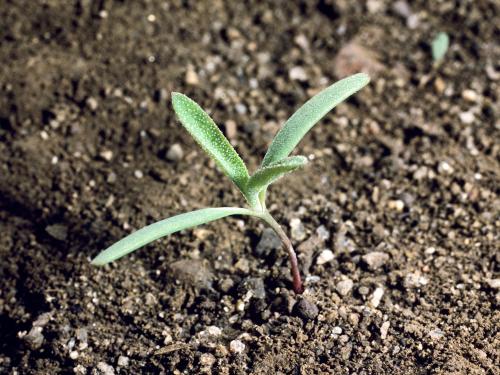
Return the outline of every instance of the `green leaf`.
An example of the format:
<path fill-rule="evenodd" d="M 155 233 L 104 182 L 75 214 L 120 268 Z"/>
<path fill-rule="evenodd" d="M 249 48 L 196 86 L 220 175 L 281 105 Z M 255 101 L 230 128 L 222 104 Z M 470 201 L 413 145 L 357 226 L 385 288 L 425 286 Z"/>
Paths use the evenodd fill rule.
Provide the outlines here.
<path fill-rule="evenodd" d="M 432 55 L 434 61 L 438 61 L 442 59 L 446 53 L 449 47 L 449 38 L 448 34 L 444 32 L 439 32 L 436 36 L 431 43 Z"/>
<path fill-rule="evenodd" d="M 281 160 L 289 155 L 304 136 L 314 125 L 332 109 L 337 105 L 362 88 L 367 85 L 370 79 L 365 73 L 358 73 L 337 82 L 325 89 L 310 99 L 297 110 L 285 123 L 275 137 L 266 154 L 263 161 L 262 166 L 267 166 L 272 163 Z"/>
<path fill-rule="evenodd" d="M 246 187 L 245 191 L 248 197 L 250 203 L 253 207 L 258 206 L 259 198 L 259 193 L 266 189 L 270 185 L 288 173 L 292 172 L 306 164 L 308 161 L 306 157 L 302 156 L 292 156 L 270 164 L 257 170 L 253 176 L 251 176 Z"/>
<path fill-rule="evenodd" d="M 207 208 L 194 211 L 174 216 L 155 223 L 136 231 L 112 245 L 103 251 L 95 258 L 90 262 L 94 265 L 103 265 L 113 261 L 155 240 L 181 230 L 199 225 L 231 215 L 251 215 L 256 216 L 255 212 L 244 208 L 232 207 L 223 207 L 219 208 Z"/>
<path fill-rule="evenodd" d="M 248 180 L 249 176 L 246 166 L 240 157 L 211 118 L 198 104 L 183 94 L 172 92 L 172 99 L 173 108 L 182 124 L 204 150 L 216 163 L 223 172 L 237 185 L 240 190 L 244 187 Z"/>

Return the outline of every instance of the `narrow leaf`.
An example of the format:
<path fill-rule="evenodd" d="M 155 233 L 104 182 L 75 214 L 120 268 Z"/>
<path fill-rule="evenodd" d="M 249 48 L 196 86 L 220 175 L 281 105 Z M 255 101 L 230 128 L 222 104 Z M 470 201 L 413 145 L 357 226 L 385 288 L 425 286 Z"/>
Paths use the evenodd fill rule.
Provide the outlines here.
<path fill-rule="evenodd" d="M 334 107 L 368 84 L 369 80 L 369 76 L 363 73 L 358 73 L 337 82 L 325 89 L 310 99 L 304 104 L 287 120 L 274 139 L 265 156 L 262 165 L 264 167 L 274 162 L 281 160 L 289 155 L 300 141 L 311 128 Z"/>
<path fill-rule="evenodd" d="M 448 34 L 444 32 L 439 32 L 436 36 L 431 43 L 432 55 L 434 61 L 438 61 L 442 59 L 446 53 L 449 47 L 449 38 Z"/>
<path fill-rule="evenodd" d="M 113 261 L 157 239 L 187 228 L 193 227 L 231 215 L 255 215 L 255 212 L 244 208 L 232 207 L 222 207 L 220 208 L 206 208 L 174 216 L 152 224 L 134 232 L 101 252 L 97 257 L 92 260 L 92 265 L 103 265 Z"/>
<path fill-rule="evenodd" d="M 241 189 L 247 182 L 249 175 L 245 164 L 214 122 L 206 112 L 195 102 L 183 94 L 173 92 L 172 95 L 172 102 L 174 110 L 182 124 L 204 150 L 216 163 L 223 172 Z"/>
<path fill-rule="evenodd" d="M 306 157 L 302 156 L 292 156 L 270 164 L 257 170 L 253 176 L 251 176 L 246 187 L 246 193 L 250 202 L 249 202 L 253 207 L 258 201 L 258 196 L 260 192 L 264 190 L 270 185 L 288 173 L 292 172 L 306 164 L 308 161 Z"/>

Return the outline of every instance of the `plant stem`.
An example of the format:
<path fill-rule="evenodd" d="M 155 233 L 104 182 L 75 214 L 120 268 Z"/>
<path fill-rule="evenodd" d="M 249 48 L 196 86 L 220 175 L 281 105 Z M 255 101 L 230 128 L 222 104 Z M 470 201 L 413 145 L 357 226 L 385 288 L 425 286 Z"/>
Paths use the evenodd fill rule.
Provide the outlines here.
<path fill-rule="evenodd" d="M 260 215 L 260 217 L 269 224 L 272 228 L 278 235 L 283 243 L 288 252 L 291 265 L 291 272 L 293 280 L 293 289 L 296 294 L 302 294 L 304 290 L 299 270 L 298 265 L 297 257 L 293 247 L 291 241 L 277 221 L 271 216 L 267 210 Z"/>

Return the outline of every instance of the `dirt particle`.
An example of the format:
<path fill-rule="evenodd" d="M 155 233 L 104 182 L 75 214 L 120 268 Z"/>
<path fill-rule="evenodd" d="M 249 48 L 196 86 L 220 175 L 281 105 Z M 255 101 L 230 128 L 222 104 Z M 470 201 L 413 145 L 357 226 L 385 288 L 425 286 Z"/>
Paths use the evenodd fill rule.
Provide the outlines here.
<path fill-rule="evenodd" d="M 347 296 L 350 292 L 352 289 L 354 284 L 352 280 L 350 279 L 346 279 L 337 283 L 336 288 L 337 292 L 342 296 Z"/>
<path fill-rule="evenodd" d="M 134 173 L 134 177 L 138 179 L 142 179 L 144 175 L 142 171 L 140 170 L 135 170 Z"/>
<path fill-rule="evenodd" d="M 200 357 L 200 364 L 204 367 L 208 367 L 208 368 L 212 367 L 216 360 L 215 356 L 209 353 L 203 353 Z"/>
<path fill-rule="evenodd" d="M 177 162 L 183 159 L 184 153 L 181 145 L 177 143 L 173 143 L 169 148 L 166 154 L 166 159 L 170 161 Z"/>
<path fill-rule="evenodd" d="M 387 337 L 388 331 L 390 326 L 390 322 L 388 321 L 386 321 L 381 325 L 380 330 L 380 335 L 382 340 L 385 340 Z"/>
<path fill-rule="evenodd" d="M 427 335 L 433 340 L 439 340 L 445 336 L 445 333 L 441 330 L 437 328 L 432 330 Z"/>
<path fill-rule="evenodd" d="M 100 362 L 97 364 L 97 368 L 100 372 L 100 374 L 105 375 L 115 375 L 115 369 L 110 365 L 104 362 Z"/>
<path fill-rule="evenodd" d="M 40 348 L 43 344 L 44 340 L 44 336 L 42 333 L 43 328 L 41 327 L 32 327 L 32 329 L 26 334 L 20 333 L 19 335 L 24 341 L 32 350 L 36 350 Z"/>
<path fill-rule="evenodd" d="M 303 298 L 295 304 L 294 308 L 295 314 L 305 320 L 313 320 L 318 316 L 319 310 L 317 306 L 317 305 L 305 298 Z"/>
<path fill-rule="evenodd" d="M 370 253 L 366 254 L 362 257 L 363 262 L 367 265 L 370 270 L 376 270 L 383 266 L 385 264 L 386 264 L 389 259 L 389 255 L 383 252 L 375 251 Z"/>
<path fill-rule="evenodd" d="M 353 40 L 341 48 L 340 50 L 334 59 L 334 71 L 336 76 L 342 78 L 360 72 L 368 73 L 371 76 L 376 76 L 385 68 L 378 60 L 377 54 L 373 51 L 364 47 L 355 40 Z"/>
<path fill-rule="evenodd" d="M 192 67 L 191 68 L 190 66 L 186 72 L 185 78 L 185 82 L 189 85 L 195 86 L 199 85 L 200 81 L 197 73 L 196 73 Z"/>
<path fill-rule="evenodd" d="M 488 284 L 490 288 L 495 289 L 500 289 L 500 278 L 495 278 L 497 279 L 491 279 L 487 280 L 487 284 Z"/>
<path fill-rule="evenodd" d="M 316 260 L 316 262 L 318 265 L 322 265 L 331 261 L 334 259 L 334 254 L 331 250 L 327 249 L 325 249 L 319 254 Z"/>
<path fill-rule="evenodd" d="M 374 291 L 370 299 L 369 303 L 371 307 L 376 308 L 378 307 L 381 301 L 384 294 L 384 289 L 381 287 L 377 287 Z"/>
<path fill-rule="evenodd" d="M 273 230 L 269 228 L 265 228 L 262 233 L 261 237 L 255 249 L 255 254 L 260 257 L 266 257 L 274 250 L 280 249 L 282 243 L 280 239 L 277 234 Z"/>
<path fill-rule="evenodd" d="M 117 364 L 118 366 L 123 368 L 124 367 L 128 367 L 130 362 L 130 361 L 129 357 L 121 355 L 118 357 Z"/>
<path fill-rule="evenodd" d="M 244 343 L 239 340 L 232 340 L 230 343 L 229 348 L 232 353 L 236 354 L 240 354 L 244 352 L 245 348 L 246 347 Z"/>
<path fill-rule="evenodd" d="M 86 99 L 86 104 L 89 109 L 94 112 L 97 110 L 98 106 L 98 102 L 95 98 L 91 97 L 90 97 Z"/>
<path fill-rule="evenodd" d="M 113 151 L 109 150 L 104 150 L 100 152 L 99 155 L 101 159 L 108 162 L 112 160 L 113 156 Z"/>
<path fill-rule="evenodd" d="M 79 355 L 79 352 L 77 351 L 71 351 L 69 354 L 70 359 L 74 360 L 78 359 Z"/>
<path fill-rule="evenodd" d="M 196 288 L 208 288 L 211 286 L 211 282 L 213 278 L 213 275 L 201 261 L 189 259 L 185 259 L 174 262 L 170 264 L 170 269 L 174 280 L 179 280 L 181 283 L 192 286 Z"/>
<path fill-rule="evenodd" d="M 306 81 L 308 80 L 308 76 L 306 72 L 303 67 L 298 66 L 294 66 L 296 67 L 292 67 L 289 71 L 289 77 L 291 80 L 300 81 Z"/>
<path fill-rule="evenodd" d="M 224 125 L 225 129 L 225 135 L 226 135 L 228 139 L 232 140 L 236 139 L 237 135 L 237 126 L 236 122 L 232 120 L 227 120 Z"/>
<path fill-rule="evenodd" d="M 45 228 L 46 232 L 52 237 L 60 241 L 65 241 L 67 237 L 68 233 L 68 230 L 66 225 L 62 224 L 52 224 L 54 225 L 50 225 Z"/>
<path fill-rule="evenodd" d="M 303 224 L 299 218 L 292 218 L 290 221 L 291 232 L 291 236 L 293 240 L 300 241 L 304 240 L 306 236 L 305 229 Z"/>

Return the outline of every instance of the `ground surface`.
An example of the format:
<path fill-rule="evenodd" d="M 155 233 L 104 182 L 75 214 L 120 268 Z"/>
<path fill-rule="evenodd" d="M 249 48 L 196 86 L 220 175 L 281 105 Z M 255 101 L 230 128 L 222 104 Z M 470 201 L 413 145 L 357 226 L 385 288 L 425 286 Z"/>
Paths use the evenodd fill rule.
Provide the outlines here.
<path fill-rule="evenodd" d="M 498 374 L 500 336 L 499 295 L 500 163 L 498 1 L 328 1 L 132 1 L 25 1 L 3 1 L 0 7 L 0 280 L 0 372 L 8 374 L 169 374 L 173 373 L 260 374 Z M 224 220 L 159 241 L 103 269 L 89 266 L 90 258 L 123 235 L 163 217 L 204 206 L 238 205 L 242 199 L 175 120 L 169 102 L 170 91 L 183 91 L 207 108 L 254 171 L 280 124 L 303 102 L 325 85 L 360 69 L 371 73 L 372 84 L 326 117 L 300 144 L 297 153 L 311 156 L 312 164 L 274 187 L 268 201 L 274 214 L 293 235 L 307 283 L 304 303 L 291 292 L 287 256 L 266 236 L 260 243 L 264 226 L 253 219 L 236 218 Z M 452 44 L 440 66 L 431 64 L 429 42 L 439 30 L 449 32 Z M 166 155 L 174 142 L 181 145 L 183 157 L 177 153 Z M 325 248 L 333 251 L 334 259 L 319 265 L 325 259 Z"/>

